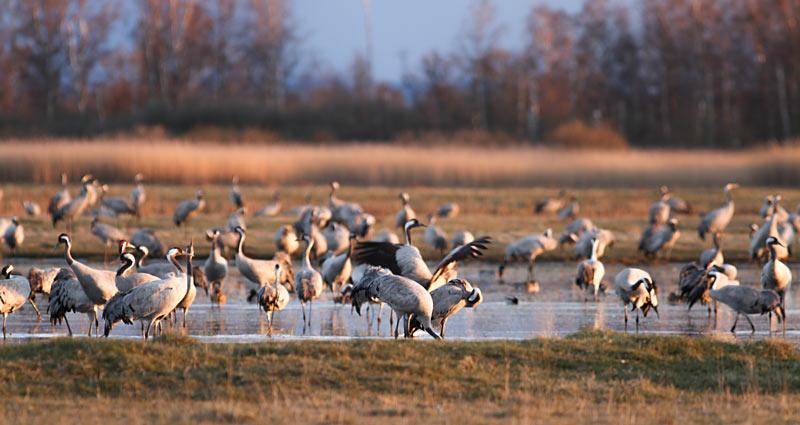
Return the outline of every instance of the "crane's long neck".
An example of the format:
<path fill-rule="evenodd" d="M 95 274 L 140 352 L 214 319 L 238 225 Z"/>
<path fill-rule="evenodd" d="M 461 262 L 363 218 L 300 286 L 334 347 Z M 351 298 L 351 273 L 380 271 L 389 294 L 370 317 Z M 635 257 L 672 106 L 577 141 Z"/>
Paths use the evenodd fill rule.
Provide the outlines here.
<path fill-rule="evenodd" d="M 720 252 L 721 248 L 721 243 L 720 243 L 718 234 L 715 234 L 713 240 L 714 245 L 716 254 L 717 253 Z"/>
<path fill-rule="evenodd" d="M 596 240 L 592 245 L 592 250 L 590 260 L 593 261 L 597 261 L 598 257 L 597 259 L 598 244 L 599 245 Z"/>
<path fill-rule="evenodd" d="M 69 241 L 65 242 L 65 259 L 68 265 L 72 265 L 74 262 L 74 260 L 71 254 L 71 243 L 72 242 Z"/>
<path fill-rule="evenodd" d="M 349 243 L 348 250 L 346 254 L 345 261 L 348 259 L 350 259 L 353 249 L 353 241 L 352 237 L 349 241 Z"/>
<path fill-rule="evenodd" d="M 176 259 L 174 254 L 168 256 L 168 260 L 179 272 L 184 273 L 185 273 L 183 266 L 181 266 L 179 262 L 178 263 Z"/>
<path fill-rule="evenodd" d="M 186 274 L 187 289 L 184 298 L 189 295 L 193 282 L 192 264 L 192 260 L 193 254 L 187 255 L 186 268 L 187 271 Z"/>
<path fill-rule="evenodd" d="M 129 258 L 125 257 L 124 261 L 120 268 L 118 270 L 115 276 L 119 276 L 124 277 L 128 275 L 134 263 Z"/>
<path fill-rule="evenodd" d="M 210 256 L 214 257 L 215 258 L 219 256 L 219 252 L 217 248 L 218 239 L 218 235 L 214 235 L 211 242 L 211 247 Z"/>
<path fill-rule="evenodd" d="M 769 244 L 768 246 L 770 254 L 770 258 L 772 263 L 771 267 L 773 270 L 776 269 L 777 264 L 779 260 L 777 257 L 777 253 L 775 248 L 773 244 Z"/>
<path fill-rule="evenodd" d="M 730 192 L 728 188 L 725 188 L 724 192 L 725 194 L 726 203 L 730 205 L 733 201 Z"/>
<path fill-rule="evenodd" d="M 410 232 L 412 227 L 408 226 L 403 230 L 405 231 L 406 243 L 407 246 L 411 246 L 412 244 Z"/>
<path fill-rule="evenodd" d="M 310 257 L 310 253 L 312 248 L 314 244 L 314 240 L 313 239 L 309 239 L 307 243 L 307 246 L 304 254 L 303 263 L 305 268 L 311 268 Z"/>
<path fill-rule="evenodd" d="M 243 233 L 239 233 L 239 238 L 237 247 L 237 251 L 238 255 L 243 255 L 243 246 L 245 238 L 245 234 Z"/>

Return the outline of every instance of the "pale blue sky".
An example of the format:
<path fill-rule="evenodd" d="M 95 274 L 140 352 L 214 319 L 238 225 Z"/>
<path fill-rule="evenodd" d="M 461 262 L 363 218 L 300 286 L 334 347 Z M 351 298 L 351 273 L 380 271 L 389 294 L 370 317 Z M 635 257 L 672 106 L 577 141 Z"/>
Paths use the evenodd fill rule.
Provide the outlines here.
<path fill-rule="evenodd" d="M 403 72 L 401 56 L 405 55 L 407 67 L 416 70 L 421 56 L 434 49 L 443 52 L 451 52 L 456 48 L 458 35 L 461 31 L 473 0 L 372 0 L 373 40 L 374 59 L 373 70 L 376 80 L 399 82 Z M 346 70 L 357 51 L 365 52 L 363 0 L 295 0 L 295 17 L 304 37 L 304 47 L 321 60 L 340 72 Z M 546 5 L 571 11 L 579 10 L 583 0 L 495 0 L 491 2 L 497 10 L 497 19 L 504 29 L 501 42 L 505 47 L 518 48 L 525 44 L 524 27 L 526 18 L 534 5 Z"/>
<path fill-rule="evenodd" d="M 373 44 L 373 72 L 376 80 L 399 83 L 403 72 L 401 56 L 405 55 L 407 67 L 416 70 L 423 55 L 435 49 L 443 53 L 453 52 L 458 47 L 458 37 L 461 32 L 474 0 L 372 0 Z M 346 71 L 357 51 L 366 52 L 363 0 L 294 0 L 294 17 L 303 41 L 301 48 L 337 72 Z M 503 28 L 501 43 L 504 47 L 518 49 L 525 44 L 524 26 L 526 18 L 535 5 L 545 5 L 573 12 L 580 10 L 583 0 L 491 0 L 497 11 L 497 21 Z M 114 43 L 132 44 L 130 35 L 137 22 L 136 7 L 132 0 L 126 0 L 121 7 L 120 21 L 112 37 Z"/>

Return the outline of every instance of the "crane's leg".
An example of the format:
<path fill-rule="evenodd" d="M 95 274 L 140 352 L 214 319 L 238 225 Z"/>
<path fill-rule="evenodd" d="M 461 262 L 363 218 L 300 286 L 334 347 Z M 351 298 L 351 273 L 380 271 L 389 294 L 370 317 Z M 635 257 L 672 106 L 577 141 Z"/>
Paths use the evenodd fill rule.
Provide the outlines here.
<path fill-rule="evenodd" d="M 377 332 L 379 336 L 380 334 L 380 328 L 382 316 L 382 310 L 384 306 L 384 304 L 382 301 L 380 304 L 377 320 Z M 390 332 L 391 330 L 391 325 L 390 327 Z"/>
<path fill-rule="evenodd" d="M 266 312 L 267 317 L 269 326 L 269 334 L 271 337 L 273 329 L 272 322 L 272 312 L 268 311 L 269 312 Z"/>
<path fill-rule="evenodd" d="M 66 323 L 68 328 L 69 336 L 71 337 L 73 335 L 67 318 L 65 314 L 64 316 L 64 320 Z M 90 331 L 88 332 L 91 332 L 91 320 L 90 323 Z M 91 336 L 90 334 L 89 336 Z"/>
<path fill-rule="evenodd" d="M 390 336 L 392 331 L 394 319 L 394 310 L 390 308 Z M 398 319 L 399 321 L 399 318 Z"/>
<path fill-rule="evenodd" d="M 441 332 L 440 334 L 442 339 L 444 339 L 445 335 L 445 327 L 447 319 L 447 317 L 446 317 L 442 319 L 441 328 Z"/>
<path fill-rule="evenodd" d="M 744 316 L 747 320 L 751 327 L 751 334 L 754 334 L 755 332 L 755 328 L 753 323 L 747 314 L 744 315 Z"/>
<path fill-rule="evenodd" d="M 303 331 L 305 334 L 306 326 L 306 322 L 307 322 L 305 310 L 305 305 L 303 301 L 301 301 L 301 306 L 303 314 Z"/>
<path fill-rule="evenodd" d="M 313 304 L 313 300 L 309 300 L 309 311 L 308 320 L 309 332 L 311 329 L 311 320 Z"/>
<path fill-rule="evenodd" d="M 394 332 L 394 337 L 396 340 L 399 336 L 399 330 L 398 330 L 401 320 L 402 316 L 398 314 L 397 322 L 395 323 Z"/>
<path fill-rule="evenodd" d="M 639 325 L 639 318 L 638 309 L 634 309 L 634 311 L 636 315 L 636 332 L 638 335 Z"/>
<path fill-rule="evenodd" d="M 42 318 L 40 312 L 33 299 L 34 298 L 29 298 L 29 301 L 32 306 L 36 312 L 38 317 L 38 321 L 41 322 Z"/>
<path fill-rule="evenodd" d="M 149 335 L 151 330 L 153 327 L 155 320 L 155 318 L 154 318 L 150 320 L 145 331 L 144 336 L 145 341 L 149 339 Z"/>
<path fill-rule="evenodd" d="M 7 313 L 3 313 L 3 335 L 4 341 L 6 338 L 6 325 Z"/>
<path fill-rule="evenodd" d="M 183 327 L 184 329 L 188 329 L 187 326 L 187 321 L 188 307 L 184 309 L 183 316 Z"/>
<path fill-rule="evenodd" d="M 628 318 L 627 305 L 626 303 L 624 306 L 624 315 L 625 331 L 627 331 Z"/>
<path fill-rule="evenodd" d="M 737 325 L 740 314 L 741 313 L 737 312 L 736 318 L 732 327 L 730 331 L 733 333 L 735 333 L 735 329 Z"/>
<path fill-rule="evenodd" d="M 528 281 L 530 281 L 534 280 L 533 273 L 533 262 L 532 258 L 529 262 L 528 269 Z"/>

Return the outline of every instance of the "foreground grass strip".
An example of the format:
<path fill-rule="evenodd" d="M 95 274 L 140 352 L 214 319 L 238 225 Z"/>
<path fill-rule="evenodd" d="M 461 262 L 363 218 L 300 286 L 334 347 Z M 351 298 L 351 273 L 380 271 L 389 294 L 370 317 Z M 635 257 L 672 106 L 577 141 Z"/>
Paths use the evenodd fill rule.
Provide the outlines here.
<path fill-rule="evenodd" d="M 745 420 L 748 416 L 730 417 L 738 409 L 746 407 L 760 419 L 788 420 L 800 414 L 800 353 L 790 344 L 776 340 L 730 343 L 703 338 L 640 336 L 591 331 L 560 339 L 540 339 L 525 341 L 459 342 L 357 340 L 346 342 L 281 342 L 253 344 L 201 344 L 183 336 L 170 335 L 155 342 L 61 339 L 0 348 L 1 406 L 16 400 L 14 420 L 42 421 L 35 409 L 19 408 L 19 404 L 84 405 L 110 410 L 111 417 L 136 417 L 136 421 L 244 422 L 287 419 L 286 413 L 304 421 L 345 423 L 371 417 L 407 422 L 422 419 L 440 421 L 427 415 L 434 413 L 474 423 L 528 418 L 551 419 L 589 416 L 600 422 L 615 422 L 619 414 L 636 414 L 638 404 L 661 405 L 665 408 L 652 419 L 668 419 L 687 414 L 681 406 L 695 405 L 695 412 L 713 422 Z M 86 415 L 75 408 L 74 422 L 87 421 Z M 137 414 L 105 406 L 118 405 L 140 410 Z M 472 415 L 464 408 L 481 408 Z"/>

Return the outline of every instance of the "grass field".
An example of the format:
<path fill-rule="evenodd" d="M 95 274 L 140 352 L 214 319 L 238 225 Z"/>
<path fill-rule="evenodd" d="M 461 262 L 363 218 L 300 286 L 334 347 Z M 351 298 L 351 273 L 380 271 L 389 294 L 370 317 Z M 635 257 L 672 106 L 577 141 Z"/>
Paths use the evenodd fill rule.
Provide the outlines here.
<path fill-rule="evenodd" d="M 453 201 L 461 205 L 461 214 L 453 218 L 440 220 L 438 224 L 451 235 L 460 230 L 469 230 L 476 235 L 489 234 L 495 241 L 484 258 L 500 262 L 505 244 L 527 235 L 540 233 L 549 227 L 558 235 L 568 223 L 551 216 L 534 215 L 532 211 L 536 200 L 557 195 L 558 188 L 431 188 L 418 186 L 404 187 L 357 187 L 344 185 L 340 194 L 341 198 L 358 202 L 379 220 L 375 230 L 394 227 L 394 216 L 401 205 L 396 195 L 403 189 L 411 194 L 411 204 L 421 218 L 443 203 Z M 184 245 L 191 236 L 197 241 L 200 254 L 205 255 L 209 245 L 203 242 L 203 231 L 214 226 L 224 226 L 234 208 L 228 199 L 229 185 L 150 185 L 146 186 L 148 199 L 141 224 L 126 218 L 120 220 L 120 225 L 130 224 L 130 234 L 140 225 L 154 228 L 168 245 Z M 647 223 L 647 211 L 658 195 L 656 187 L 633 189 L 567 189 L 581 201 L 580 216 L 590 218 L 598 226 L 610 229 L 615 233 L 618 242 L 607 252 L 605 261 L 640 261 L 643 257 L 636 251 L 639 235 Z M 746 252 L 749 245 L 749 223 L 762 223 L 758 213 L 765 195 L 779 191 L 784 195 L 786 208 L 793 211 L 800 198 L 800 190 L 764 187 L 744 187 L 734 192 L 737 214 L 727 230 L 724 251 L 729 260 L 746 261 Z M 23 218 L 27 240 L 18 255 L 29 257 L 51 257 L 61 254 L 52 250 L 58 234 L 65 229 L 62 223 L 54 230 L 47 217 Z M 247 252 L 251 255 L 262 257 L 271 256 L 275 249 L 272 237 L 280 225 L 295 221 L 295 217 L 281 216 L 269 218 L 248 218 Z M 55 185 L 3 185 L 5 195 L 1 215 L 23 214 L 21 200 L 34 200 L 44 206 L 51 195 L 60 189 Z M 696 232 L 699 215 L 678 216 L 682 235 L 672 253 L 672 259 L 678 261 L 695 259 L 701 250 L 711 246 L 711 241 L 700 241 Z M 206 212 L 190 222 L 188 234 L 171 224 L 172 211 L 180 201 L 191 198 L 198 187 L 204 188 L 208 198 Z M 673 187 L 674 192 L 692 203 L 696 211 L 707 211 L 723 204 L 722 188 L 697 188 Z M 90 218 L 85 216 L 78 221 L 74 238 L 76 255 L 102 258 L 103 246 L 88 230 Z M 328 191 L 324 185 L 280 186 L 283 205 L 290 207 L 302 204 L 304 193 L 311 192 L 315 204 L 326 204 Z M 251 212 L 270 202 L 274 187 L 255 185 L 241 185 Z M 573 246 L 542 255 L 540 261 L 569 259 L 573 254 Z M 437 260 L 439 255 L 425 243 L 422 232 L 417 230 L 416 241 L 426 258 Z M 112 185 L 110 196 L 128 196 L 131 185 Z M 116 220 L 104 218 L 110 224 L 116 224 Z M 72 186 L 72 192 L 77 193 L 77 186 Z"/>
<path fill-rule="evenodd" d="M 2 143 L 3 154 L 0 158 L 0 180 L 7 182 L 55 183 L 63 171 L 75 180 L 88 171 L 107 182 L 127 182 L 140 171 L 152 182 L 171 183 L 190 183 L 229 182 L 232 175 L 238 175 L 243 182 L 286 185 L 327 183 L 333 176 L 344 183 L 363 185 L 403 185 L 491 187 L 575 186 L 582 187 L 641 187 L 665 184 L 701 187 L 720 186 L 732 180 L 748 185 L 797 185 L 800 181 L 800 146 L 775 147 L 744 151 L 673 151 L 657 150 L 601 151 L 572 151 L 520 146 L 502 148 L 449 145 L 413 146 L 365 143 L 318 145 L 291 144 L 249 145 L 182 142 L 178 140 L 118 138 L 89 141 L 72 140 L 8 140 Z"/>
<path fill-rule="evenodd" d="M 701 338 L 638 336 L 592 331 L 561 339 L 543 339 L 515 342 L 352 341 L 348 342 L 275 342 L 259 344 L 202 344 L 174 334 L 156 342 L 61 339 L 0 348 L 2 423 L 53 423 L 104 423 L 121 419 L 130 424 L 171 423 L 457 423 L 627 423 L 772 423 L 800 421 L 800 353 L 788 343 L 772 340 L 732 343 Z"/>

